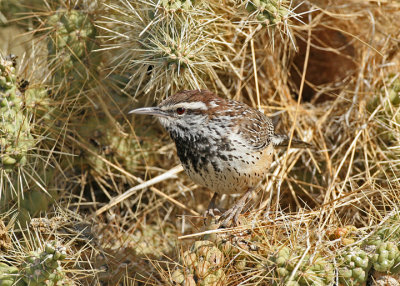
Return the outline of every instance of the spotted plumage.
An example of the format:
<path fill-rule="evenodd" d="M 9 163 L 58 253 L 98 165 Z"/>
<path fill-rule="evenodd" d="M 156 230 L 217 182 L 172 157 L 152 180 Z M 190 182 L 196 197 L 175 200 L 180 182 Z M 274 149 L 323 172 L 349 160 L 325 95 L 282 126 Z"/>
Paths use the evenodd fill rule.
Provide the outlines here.
<path fill-rule="evenodd" d="M 267 172 L 272 160 L 272 148 L 271 139 L 274 135 L 274 127 L 271 120 L 259 111 L 251 108 L 240 102 L 220 98 L 208 91 L 183 91 L 163 101 L 159 106 L 160 111 L 171 113 L 171 117 L 160 117 L 160 121 L 169 133 L 176 145 L 178 155 L 185 170 L 191 179 L 197 183 L 219 193 L 242 193 L 250 186 L 256 185 Z M 181 115 L 176 114 L 176 108 L 185 108 L 185 113 Z"/>
<path fill-rule="evenodd" d="M 274 127 L 272 120 L 259 111 L 237 101 L 223 99 L 206 90 L 193 90 L 180 92 L 163 101 L 156 107 L 135 109 L 132 113 L 143 114 L 149 114 L 157 116 L 175 143 L 179 158 L 186 172 L 193 181 L 212 190 L 217 193 L 224 194 L 243 193 L 257 185 L 263 178 L 268 171 L 273 159 L 273 146 L 287 146 L 288 140 L 287 136 L 275 134 Z M 309 144 L 298 140 L 292 140 L 292 147 L 309 147 Z"/>

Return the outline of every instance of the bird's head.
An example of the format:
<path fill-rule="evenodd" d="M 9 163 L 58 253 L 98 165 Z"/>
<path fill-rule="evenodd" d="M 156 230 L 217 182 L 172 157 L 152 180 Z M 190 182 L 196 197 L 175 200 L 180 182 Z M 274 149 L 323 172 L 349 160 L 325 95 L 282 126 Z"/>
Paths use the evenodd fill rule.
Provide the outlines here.
<path fill-rule="evenodd" d="M 156 107 L 147 107 L 135 109 L 128 113 L 151 115 L 158 117 L 159 121 L 167 130 L 172 135 L 177 135 L 181 137 L 189 135 L 199 135 L 199 133 L 210 121 L 218 108 L 218 107 L 226 101 L 216 96 L 211 92 L 203 90 L 193 90 L 189 91 L 183 91 L 171 96 L 163 101 Z"/>

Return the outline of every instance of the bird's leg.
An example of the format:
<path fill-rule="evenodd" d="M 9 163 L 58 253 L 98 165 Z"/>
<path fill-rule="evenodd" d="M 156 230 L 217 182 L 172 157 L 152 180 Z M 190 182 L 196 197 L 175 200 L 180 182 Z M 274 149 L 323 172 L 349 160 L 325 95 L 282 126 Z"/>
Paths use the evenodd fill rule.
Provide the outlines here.
<path fill-rule="evenodd" d="M 249 188 L 243 196 L 237 201 L 236 201 L 232 207 L 222 214 L 219 220 L 222 220 L 221 226 L 223 227 L 227 227 L 232 220 L 233 219 L 234 226 L 238 224 L 238 218 L 242 211 L 248 199 L 251 195 L 254 189 L 255 188 Z"/>
<path fill-rule="evenodd" d="M 216 203 L 215 203 L 218 196 L 218 193 L 216 192 L 215 191 L 208 206 L 206 211 L 205 212 L 204 216 L 206 217 L 210 215 L 210 216 L 215 217 L 214 211 L 219 211 L 216 207 Z"/>

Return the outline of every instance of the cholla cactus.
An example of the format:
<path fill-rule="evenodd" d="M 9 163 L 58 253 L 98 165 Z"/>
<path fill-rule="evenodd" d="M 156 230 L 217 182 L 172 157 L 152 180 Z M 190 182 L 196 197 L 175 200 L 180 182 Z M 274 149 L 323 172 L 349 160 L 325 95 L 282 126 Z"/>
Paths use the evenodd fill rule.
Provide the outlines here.
<path fill-rule="evenodd" d="M 14 266 L 4 263 L 0 263 L 0 285 L 40 286 L 53 285 L 75 285 L 65 274 L 65 272 L 60 263 L 63 260 L 68 256 L 64 247 L 57 247 L 55 242 L 47 243 L 43 251 L 40 250 L 31 252 L 24 260 L 21 266 Z"/>
<path fill-rule="evenodd" d="M 76 6 L 66 8 L 63 6 L 51 14 L 47 19 L 46 24 L 48 31 L 48 57 L 49 69 L 52 75 L 52 83 L 56 97 L 62 99 L 62 105 L 74 106 L 77 100 L 81 99 L 82 92 L 87 90 L 91 81 L 98 72 L 100 57 L 92 51 L 96 48 L 96 29 L 88 11 L 75 9 Z M 64 98 L 67 95 L 75 96 L 75 98 Z"/>
<path fill-rule="evenodd" d="M 301 248 L 294 250 L 287 247 L 282 247 L 272 257 L 268 265 L 269 267 L 273 269 L 273 279 L 275 284 L 280 285 L 299 285 L 303 286 L 310 285 L 330 285 L 334 278 L 334 269 L 332 263 L 317 254 L 314 256 L 307 254 L 303 257 L 302 252 L 305 252 Z"/>
<path fill-rule="evenodd" d="M 17 267 L 8 265 L 8 264 L 0 262 L 0 285 L 3 286 L 8 286 L 15 285 L 14 283 L 18 280 L 19 276 L 19 270 Z"/>
<path fill-rule="evenodd" d="M 52 176 L 45 176 L 53 170 L 50 167 L 45 170 L 37 166 L 44 163 L 36 158 L 42 156 L 38 150 L 38 145 L 43 139 L 40 129 L 42 129 L 36 125 L 36 121 L 44 120 L 51 113 L 46 90 L 40 88 L 24 90 L 18 85 L 15 64 L 12 58 L 6 58 L 0 57 L 0 173 L 1 177 L 0 192 L 0 211 L 8 210 L 11 205 L 16 203 L 20 209 L 20 218 L 27 220 L 32 215 L 47 208 L 52 198 L 48 191 L 43 191 Z M 46 156 L 50 155 L 46 152 Z"/>
<path fill-rule="evenodd" d="M 185 268 L 179 269 L 172 273 L 172 280 L 179 285 L 213 285 L 215 286 L 220 285 L 225 285 L 224 283 L 226 276 L 222 267 L 224 264 L 225 259 L 224 255 L 216 246 L 213 242 L 205 240 L 203 241 L 196 241 L 192 246 L 190 250 L 184 252 L 181 260 L 184 267 Z"/>
<path fill-rule="evenodd" d="M 329 232 L 329 237 L 339 248 L 336 255 L 325 255 L 333 249 L 311 249 L 305 254 L 306 248 L 299 244 L 295 247 L 284 246 L 278 247 L 265 240 L 265 236 L 256 232 L 242 233 L 238 237 L 233 234 L 215 232 L 206 235 L 206 240 L 196 241 L 189 250 L 183 253 L 180 267 L 171 274 L 171 280 L 179 285 L 225 285 L 227 278 L 225 273 L 241 273 L 234 279 L 251 279 L 255 282 L 268 285 L 321 286 L 338 284 L 344 286 L 365 285 L 373 273 L 378 273 L 392 276 L 400 272 L 400 256 L 398 234 L 398 214 L 395 214 L 367 239 L 356 242 L 366 234 L 365 230 L 359 230 L 352 226 L 341 227 Z M 349 240 L 347 245 L 338 239 L 345 238 Z M 249 273 L 256 275 L 252 278 L 245 275 Z M 205 282 L 209 279 L 214 282 Z"/>
<path fill-rule="evenodd" d="M 399 127 L 400 121 L 400 82 L 399 75 L 396 76 L 392 75 L 387 78 L 387 79 L 383 88 L 373 97 L 367 102 L 367 107 L 368 111 L 373 112 L 379 107 L 376 117 L 378 120 L 380 126 L 378 129 L 381 138 L 382 138 L 388 143 L 400 142 L 400 131 Z"/>
<path fill-rule="evenodd" d="M 16 71 L 13 61 L 10 59 L 5 59 L 0 56 L 0 111 L 1 115 L 0 122 L 0 167 L 3 171 L 8 170 L 12 170 L 13 168 L 25 165 L 27 161 L 27 153 L 34 148 L 36 142 L 31 133 L 29 122 L 30 119 L 24 114 L 23 103 L 23 96 L 18 88 Z"/>
<path fill-rule="evenodd" d="M 260 22 L 269 26 L 274 26 L 281 22 L 288 16 L 290 11 L 288 7 L 290 1 L 280 0 L 250 0 L 246 2 L 246 9 Z"/>
<path fill-rule="evenodd" d="M 362 285 L 366 280 L 368 276 L 368 273 L 371 267 L 371 260 L 369 256 L 366 252 L 362 250 L 358 247 L 350 247 L 346 249 L 338 260 L 339 270 L 338 268 L 339 281 L 345 285 Z"/>
<path fill-rule="evenodd" d="M 221 32 L 215 22 L 219 20 L 207 7 L 205 0 L 195 4 L 190 1 L 136 1 L 124 0 L 117 4 L 110 4 L 110 13 L 98 25 L 107 31 L 109 40 L 105 44 L 106 48 L 115 50 L 116 54 L 114 62 L 123 73 L 129 73 L 130 80 L 126 88 L 132 88 L 135 94 L 148 93 L 152 92 L 157 96 L 164 97 L 178 89 L 194 89 L 205 88 L 208 80 L 217 78 L 217 69 L 221 69 L 226 65 L 222 55 L 222 50 L 226 55 L 230 49 L 221 36 Z M 183 13 L 176 13 L 178 8 Z"/>
<path fill-rule="evenodd" d="M 193 9 L 194 3 L 195 5 L 194 0 L 161 0 L 163 1 L 158 1 L 148 2 L 148 4 L 152 4 L 156 3 L 156 7 L 162 10 L 161 11 L 161 12 L 168 13 L 173 13 L 185 11 L 190 11 L 188 10 Z"/>
<path fill-rule="evenodd" d="M 25 108 L 38 120 L 42 121 L 46 120 L 46 123 L 51 122 L 54 120 L 56 113 L 57 115 L 56 108 L 52 104 L 49 94 L 48 90 L 42 87 L 29 87 L 24 93 L 24 100 L 25 98 L 24 104 Z M 48 129 L 52 126 L 47 126 Z"/>
<path fill-rule="evenodd" d="M 28 286 L 29 285 L 48 285 L 49 282 L 53 285 L 67 285 L 58 283 L 60 282 L 65 283 L 65 275 L 63 270 L 60 265 L 60 261 L 64 260 L 67 256 L 66 249 L 63 247 L 59 247 L 54 243 L 46 243 L 44 251 L 35 251 L 31 252 L 29 256 L 25 259 L 25 263 L 21 267 L 21 275 Z"/>
<path fill-rule="evenodd" d="M 368 254 L 372 263 L 374 270 L 385 273 L 390 273 L 394 274 L 400 272 L 400 245 L 399 241 L 400 231 L 400 226 L 399 213 L 396 213 L 390 217 L 385 224 L 384 224 L 369 237 L 368 239 L 363 242 L 362 247 Z"/>
<path fill-rule="evenodd" d="M 392 242 L 384 242 L 380 243 L 375 252 L 372 258 L 372 260 L 373 266 L 376 271 L 383 272 L 387 272 L 391 270 L 391 269 L 395 264 L 395 260 L 397 260 L 400 255 L 400 252 L 396 244 Z"/>

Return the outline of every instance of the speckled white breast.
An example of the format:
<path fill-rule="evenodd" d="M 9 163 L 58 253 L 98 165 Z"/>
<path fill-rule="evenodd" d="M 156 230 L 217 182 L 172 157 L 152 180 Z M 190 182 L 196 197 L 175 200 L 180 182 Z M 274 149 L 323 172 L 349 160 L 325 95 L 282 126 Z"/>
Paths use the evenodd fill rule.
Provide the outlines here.
<path fill-rule="evenodd" d="M 218 160 L 218 166 L 221 171 L 216 171 L 211 163 L 206 164 L 197 172 L 195 172 L 193 166 L 191 164 L 183 165 L 184 168 L 189 177 L 196 183 L 206 187 L 215 192 L 222 194 L 227 194 L 244 193 L 249 187 L 254 187 L 264 178 L 270 167 L 273 157 L 273 147 L 271 144 L 263 150 L 254 152 L 238 152 L 230 153 L 231 159 L 226 161 L 222 160 Z M 242 156 L 236 155 L 237 154 L 242 154 Z"/>

